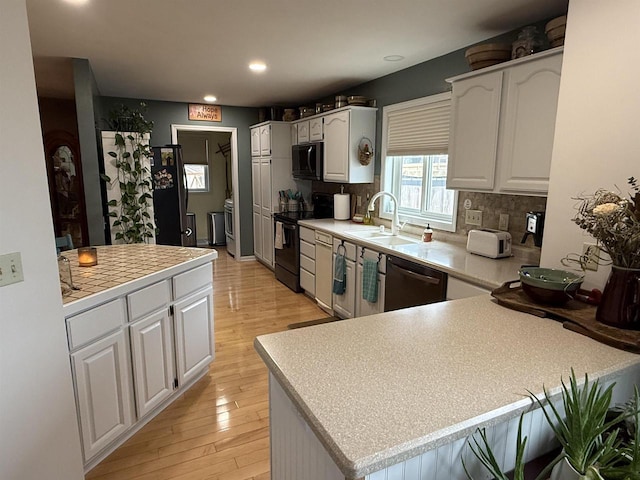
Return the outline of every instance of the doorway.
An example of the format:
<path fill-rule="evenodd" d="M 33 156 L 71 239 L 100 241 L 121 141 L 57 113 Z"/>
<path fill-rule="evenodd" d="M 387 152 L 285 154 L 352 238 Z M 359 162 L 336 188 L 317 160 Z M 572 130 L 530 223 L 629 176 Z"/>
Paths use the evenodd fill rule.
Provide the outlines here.
<path fill-rule="evenodd" d="M 183 145 L 183 157 L 185 165 L 192 165 L 192 170 L 197 171 L 199 166 L 206 165 L 208 180 L 208 185 L 198 183 L 198 187 L 190 190 L 189 210 L 196 212 L 196 233 L 200 246 L 207 237 L 207 212 L 212 211 L 224 212 L 224 200 L 231 197 L 233 204 L 233 219 L 234 225 L 240 225 L 238 202 L 238 179 L 236 174 L 238 166 L 237 143 L 237 127 L 219 127 L 200 125 L 179 125 L 171 124 L 171 143 Z M 235 228 L 234 235 L 237 252 L 227 251 L 237 259 L 240 255 L 240 229 Z M 199 180 L 194 175 L 194 183 Z"/>

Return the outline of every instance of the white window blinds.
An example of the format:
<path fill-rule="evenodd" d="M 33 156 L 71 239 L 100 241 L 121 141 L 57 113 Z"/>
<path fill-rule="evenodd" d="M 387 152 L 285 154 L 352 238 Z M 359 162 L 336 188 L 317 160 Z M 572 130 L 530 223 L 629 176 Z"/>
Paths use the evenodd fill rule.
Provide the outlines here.
<path fill-rule="evenodd" d="M 422 155 L 429 155 L 447 153 L 448 149 L 451 102 L 450 94 L 443 94 L 438 101 L 430 102 L 412 106 L 388 112 L 387 129 L 387 156 Z"/>

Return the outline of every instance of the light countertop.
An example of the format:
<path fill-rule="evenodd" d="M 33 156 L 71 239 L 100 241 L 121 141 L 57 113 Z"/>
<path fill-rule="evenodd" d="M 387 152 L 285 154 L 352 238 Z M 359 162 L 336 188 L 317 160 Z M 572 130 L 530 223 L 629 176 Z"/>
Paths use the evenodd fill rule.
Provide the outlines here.
<path fill-rule="evenodd" d="M 531 405 L 527 391 L 542 395 L 543 384 L 553 394 L 558 394 L 561 378 L 567 379 L 573 367 L 579 379 L 587 372 L 592 379 L 610 380 L 631 372 L 640 378 L 640 356 L 610 347 L 563 328 L 561 323 L 500 307 L 489 295 L 434 304 L 256 337 L 254 345 L 261 357 L 347 478 L 358 478 L 471 434 L 479 427 L 501 423 L 517 416 Z"/>
<path fill-rule="evenodd" d="M 493 259 L 466 252 L 466 244 L 458 242 L 433 240 L 427 243 L 419 241 L 403 245 L 384 246 L 356 236 L 354 233 L 370 230 L 375 230 L 379 227 L 362 225 L 347 221 L 341 221 L 330 219 L 316 219 L 312 220 L 300 220 L 298 224 L 311 228 L 322 231 L 359 244 L 365 244 L 378 251 L 394 255 L 432 267 L 462 280 L 491 290 L 500 286 L 505 282 L 519 279 L 518 271 L 523 264 L 538 263 L 519 256 L 515 256 L 497 259 Z M 403 235 L 401 231 L 401 236 L 418 239 L 409 235 Z"/>
<path fill-rule="evenodd" d="M 77 250 L 60 252 L 70 262 L 73 284 L 79 288 L 63 295 L 63 303 L 66 315 L 72 314 L 106 300 L 109 297 L 115 297 L 126 290 L 131 291 L 132 288 L 139 288 L 159 280 L 211 261 L 217 258 L 217 251 L 210 249 L 144 244 L 97 246 L 98 264 L 91 267 L 79 267 Z"/>

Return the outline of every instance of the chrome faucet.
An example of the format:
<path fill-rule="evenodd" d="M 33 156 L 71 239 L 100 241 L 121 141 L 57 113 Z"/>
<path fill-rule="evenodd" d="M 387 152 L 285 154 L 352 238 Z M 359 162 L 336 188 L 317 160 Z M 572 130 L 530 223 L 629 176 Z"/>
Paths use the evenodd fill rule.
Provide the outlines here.
<path fill-rule="evenodd" d="M 375 207 L 375 200 L 382 196 L 386 195 L 390 197 L 393 201 L 393 218 L 391 224 L 391 235 L 398 235 L 399 230 L 403 227 L 400 224 L 398 213 L 398 207 L 399 207 L 397 198 L 391 193 L 385 191 L 381 191 L 373 195 L 373 196 L 370 200 L 367 208 L 370 212 L 374 211 Z"/>

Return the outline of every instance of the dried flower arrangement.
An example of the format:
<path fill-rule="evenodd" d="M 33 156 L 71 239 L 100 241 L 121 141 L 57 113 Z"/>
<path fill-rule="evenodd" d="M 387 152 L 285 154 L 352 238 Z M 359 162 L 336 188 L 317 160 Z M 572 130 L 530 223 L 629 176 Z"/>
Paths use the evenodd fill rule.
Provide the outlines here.
<path fill-rule="evenodd" d="M 586 231 L 596 239 L 614 266 L 628 268 L 640 268 L 640 187 L 636 178 L 630 176 L 628 183 L 633 191 L 628 198 L 624 198 L 620 194 L 600 188 L 592 195 L 575 198 L 581 202 L 576 215 L 573 220 L 580 228 Z M 564 260 L 569 262 L 575 261 L 568 257 Z M 580 258 L 580 262 L 582 266 L 585 259 Z"/>

